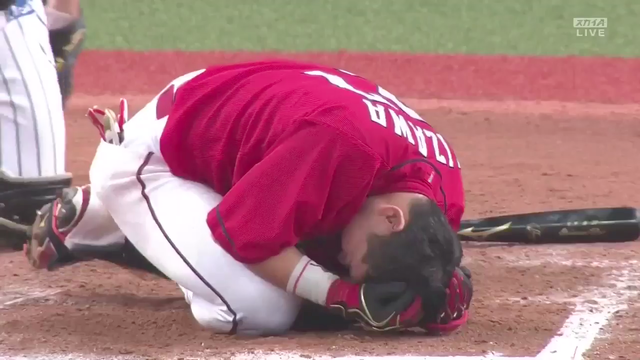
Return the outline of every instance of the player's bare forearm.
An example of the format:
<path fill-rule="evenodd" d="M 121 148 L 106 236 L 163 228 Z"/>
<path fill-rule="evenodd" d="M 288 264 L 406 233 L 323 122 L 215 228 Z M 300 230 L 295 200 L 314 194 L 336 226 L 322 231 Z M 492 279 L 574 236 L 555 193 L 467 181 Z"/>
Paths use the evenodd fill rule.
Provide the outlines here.
<path fill-rule="evenodd" d="M 268 259 L 260 263 L 249 265 L 250 270 L 265 280 L 282 289 L 318 304 L 325 305 L 327 293 L 331 285 L 338 277 L 332 273 L 327 271 L 304 255 L 296 247 L 288 247 L 279 254 Z"/>
<path fill-rule="evenodd" d="M 260 277 L 278 287 L 284 290 L 286 290 L 289 279 L 295 268 L 303 257 L 302 253 L 294 247 L 288 247 L 279 254 L 257 264 L 249 265 L 250 270 Z"/>

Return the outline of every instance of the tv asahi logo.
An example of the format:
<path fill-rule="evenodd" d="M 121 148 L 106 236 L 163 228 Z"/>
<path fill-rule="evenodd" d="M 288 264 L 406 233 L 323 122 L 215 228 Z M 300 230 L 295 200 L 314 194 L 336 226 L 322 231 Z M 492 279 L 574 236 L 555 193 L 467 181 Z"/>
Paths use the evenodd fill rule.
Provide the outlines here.
<path fill-rule="evenodd" d="M 606 33 L 607 25 L 607 18 L 573 18 L 573 25 L 576 30 L 576 36 L 581 37 L 605 37 Z"/>

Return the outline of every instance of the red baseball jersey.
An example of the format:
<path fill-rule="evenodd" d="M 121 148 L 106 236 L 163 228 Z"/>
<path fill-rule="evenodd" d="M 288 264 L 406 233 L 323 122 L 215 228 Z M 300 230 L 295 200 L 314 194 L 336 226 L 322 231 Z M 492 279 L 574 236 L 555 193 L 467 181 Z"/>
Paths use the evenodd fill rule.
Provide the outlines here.
<path fill-rule="evenodd" d="M 425 121 L 388 91 L 365 79 L 345 71 L 311 64 L 282 61 L 266 61 L 209 68 L 180 87 L 173 97 L 166 126 L 160 140 L 161 152 L 171 171 L 177 176 L 208 185 L 223 196 L 221 203 L 209 213 L 207 221 L 216 241 L 237 260 L 244 263 L 261 262 L 303 239 L 340 232 L 358 211 L 368 196 L 396 192 L 409 192 L 421 194 L 437 202 L 454 229 L 458 229 L 464 208 L 463 188 L 458 160 L 451 146 Z"/>

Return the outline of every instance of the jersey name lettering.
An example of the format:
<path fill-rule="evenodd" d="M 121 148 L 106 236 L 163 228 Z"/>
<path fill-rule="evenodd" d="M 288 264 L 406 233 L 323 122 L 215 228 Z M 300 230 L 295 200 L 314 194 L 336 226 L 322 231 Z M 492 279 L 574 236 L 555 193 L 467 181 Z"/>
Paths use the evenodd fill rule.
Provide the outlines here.
<path fill-rule="evenodd" d="M 343 89 L 356 93 L 363 97 L 363 103 L 367 106 L 372 121 L 388 129 L 389 122 L 393 122 L 393 129 L 396 134 L 404 138 L 412 145 L 417 145 L 419 151 L 425 158 L 433 151 L 433 157 L 440 163 L 452 168 L 456 167 L 461 168 L 457 158 L 454 163 L 454 157 L 447 143 L 441 135 L 425 129 L 405 120 L 403 114 L 420 122 L 425 122 L 419 114 L 401 102 L 396 96 L 379 86 L 376 93 L 368 93 L 355 88 L 351 85 L 343 78 L 333 74 L 329 74 L 322 71 L 308 71 L 304 73 L 313 76 L 320 76 L 325 78 L 332 84 Z M 338 70 L 352 76 L 357 76 L 346 71 Z M 390 119 L 386 116 L 390 114 Z M 384 103 L 388 107 L 383 106 Z"/>

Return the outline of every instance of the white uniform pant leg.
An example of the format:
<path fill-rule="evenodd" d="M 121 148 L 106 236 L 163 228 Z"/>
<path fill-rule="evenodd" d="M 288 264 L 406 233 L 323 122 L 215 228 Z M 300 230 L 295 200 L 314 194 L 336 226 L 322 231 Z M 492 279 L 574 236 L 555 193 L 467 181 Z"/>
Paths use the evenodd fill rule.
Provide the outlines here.
<path fill-rule="evenodd" d="M 239 263 L 217 244 L 206 222 L 207 215 L 223 198 L 207 186 L 173 176 L 159 153 L 153 153 L 159 148 L 158 139 L 164 125 L 163 120 L 156 120 L 154 106 L 148 106 L 132 118 L 125 129 L 125 141 L 120 147 L 101 142 L 90 172 L 92 188 L 117 225 L 141 254 L 162 272 L 180 286 L 190 304 L 193 315 L 202 326 L 221 333 L 237 333 L 261 335 L 278 334 L 287 331 L 297 316 L 301 301 L 298 297 L 287 293 L 256 276 L 243 264 Z"/>
<path fill-rule="evenodd" d="M 61 95 L 54 61 L 50 44 L 42 0 L 27 0 L 22 8 L 13 7 L 11 11 L 0 12 L 0 169 L 13 176 L 32 177 L 56 175 L 65 173 L 65 129 Z"/>

